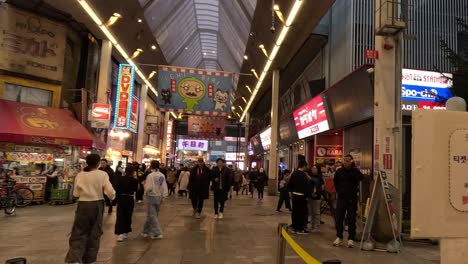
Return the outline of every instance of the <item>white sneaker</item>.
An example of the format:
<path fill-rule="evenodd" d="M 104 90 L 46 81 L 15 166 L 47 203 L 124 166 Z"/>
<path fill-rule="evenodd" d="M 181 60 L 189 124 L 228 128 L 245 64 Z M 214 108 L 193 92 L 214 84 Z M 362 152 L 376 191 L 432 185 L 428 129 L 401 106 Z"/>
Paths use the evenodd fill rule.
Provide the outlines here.
<path fill-rule="evenodd" d="M 124 234 L 120 234 L 119 236 L 118 234 L 117 241 L 120 242 L 121 242 L 125 240 L 125 238 Z"/>
<path fill-rule="evenodd" d="M 337 239 L 333 242 L 333 246 L 338 247 L 342 245 L 342 239 L 340 238 L 335 238 Z"/>
<path fill-rule="evenodd" d="M 223 219 L 223 213 L 220 213 L 218 219 Z"/>
<path fill-rule="evenodd" d="M 163 235 L 159 235 L 157 236 L 152 236 L 151 239 L 154 240 L 159 240 L 163 239 Z"/>
<path fill-rule="evenodd" d="M 201 217 L 200 213 L 196 213 L 195 216 L 196 219 L 200 219 Z"/>
<path fill-rule="evenodd" d="M 124 239 L 128 239 L 129 238 L 129 234 L 128 233 L 124 233 L 124 235 L 123 233 Z"/>
<path fill-rule="evenodd" d="M 141 233 L 141 235 L 143 238 L 147 238 L 150 236 L 146 233 Z"/>
<path fill-rule="evenodd" d="M 354 246 L 354 241 L 352 240 L 348 240 L 347 247 L 349 248 L 353 248 Z"/>
<path fill-rule="evenodd" d="M 142 203 L 142 200 L 138 200 L 137 203 L 140 204 Z"/>
<path fill-rule="evenodd" d="M 214 217 L 214 219 L 219 219 L 219 215 L 217 214 L 215 214 Z"/>

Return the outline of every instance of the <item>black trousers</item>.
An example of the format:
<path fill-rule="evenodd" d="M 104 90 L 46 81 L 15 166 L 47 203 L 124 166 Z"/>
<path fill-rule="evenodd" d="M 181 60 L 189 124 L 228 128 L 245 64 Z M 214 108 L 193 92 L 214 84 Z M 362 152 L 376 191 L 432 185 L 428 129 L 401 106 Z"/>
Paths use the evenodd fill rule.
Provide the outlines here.
<path fill-rule="evenodd" d="M 97 257 L 100 246 L 100 240 L 102 233 L 102 226 L 104 206 L 104 201 L 93 201 L 89 202 L 81 201 L 78 203 L 69 243 L 70 247 L 65 260 L 66 263 L 92 263 L 96 262 Z"/>
<path fill-rule="evenodd" d="M 139 183 L 138 186 L 138 188 L 136 194 L 136 200 L 139 201 L 143 201 L 144 193 L 144 187 L 143 183 Z"/>
<path fill-rule="evenodd" d="M 349 237 L 348 235 L 348 240 L 355 240 L 356 232 L 356 226 L 357 204 L 357 199 L 338 199 L 335 214 L 336 237 L 343 238 L 344 226 L 345 219 L 347 220 Z"/>
<path fill-rule="evenodd" d="M 58 184 L 58 178 L 56 177 L 47 177 L 45 189 L 45 201 L 48 202 L 50 201 L 50 198 L 52 189 L 56 188 Z"/>
<path fill-rule="evenodd" d="M 258 195 L 258 199 L 263 199 L 264 195 L 264 188 L 263 186 L 259 186 L 258 188 L 257 186 Z"/>
<path fill-rule="evenodd" d="M 134 197 L 129 195 L 121 195 L 118 199 L 117 208 L 117 212 L 115 228 L 115 234 L 118 235 L 132 232 L 132 217 L 134 209 Z"/>
<path fill-rule="evenodd" d="M 222 213 L 224 212 L 225 201 L 227 200 L 227 192 L 226 192 L 223 190 L 214 190 L 214 206 L 215 214 Z"/>
<path fill-rule="evenodd" d="M 307 226 L 306 220 L 308 215 L 307 200 L 305 196 L 296 195 L 292 195 L 292 212 L 291 216 L 292 220 L 292 227 L 296 230 L 300 231 L 301 230 L 305 230 Z"/>
<path fill-rule="evenodd" d="M 203 199 L 201 194 L 197 192 L 193 192 L 190 194 L 191 202 L 192 200 L 192 205 L 193 209 L 197 211 L 199 213 L 201 213 L 204 205 L 204 199 Z"/>
<path fill-rule="evenodd" d="M 291 207 L 289 193 L 286 191 L 280 191 L 280 194 L 278 202 L 277 210 L 280 210 L 282 207 L 284 202 L 287 209 L 291 210 Z"/>

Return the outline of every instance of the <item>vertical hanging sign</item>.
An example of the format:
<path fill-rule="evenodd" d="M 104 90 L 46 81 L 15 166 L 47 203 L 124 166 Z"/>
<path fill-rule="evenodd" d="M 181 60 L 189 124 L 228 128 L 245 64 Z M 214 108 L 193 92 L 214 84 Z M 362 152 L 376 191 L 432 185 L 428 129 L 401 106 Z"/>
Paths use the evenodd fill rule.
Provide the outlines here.
<path fill-rule="evenodd" d="M 131 130 L 130 126 L 131 122 L 132 98 L 133 94 L 134 78 L 134 66 L 127 64 L 120 64 L 119 69 L 117 90 L 114 121 L 114 128 L 121 129 L 126 129 Z"/>
<path fill-rule="evenodd" d="M 130 121 L 129 130 L 134 133 L 137 133 L 138 123 L 138 115 L 139 101 L 137 97 L 135 96 L 132 97 L 131 112 Z"/>
<path fill-rule="evenodd" d="M 172 133 L 173 127 L 173 120 L 170 119 L 167 124 L 167 130 L 166 147 L 166 153 L 168 154 L 172 153 L 172 145 L 173 137 Z"/>

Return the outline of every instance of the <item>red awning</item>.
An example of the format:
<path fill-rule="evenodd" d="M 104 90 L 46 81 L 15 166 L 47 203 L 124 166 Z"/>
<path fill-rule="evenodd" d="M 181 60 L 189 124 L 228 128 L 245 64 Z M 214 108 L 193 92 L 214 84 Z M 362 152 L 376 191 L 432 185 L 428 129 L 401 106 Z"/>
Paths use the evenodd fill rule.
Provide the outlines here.
<path fill-rule="evenodd" d="M 32 143 L 39 144 L 69 145 L 76 146 L 92 146 L 93 142 L 93 138 L 86 128 L 81 125 L 68 111 L 61 109 L 39 106 L 0 99 L 0 142 Z"/>

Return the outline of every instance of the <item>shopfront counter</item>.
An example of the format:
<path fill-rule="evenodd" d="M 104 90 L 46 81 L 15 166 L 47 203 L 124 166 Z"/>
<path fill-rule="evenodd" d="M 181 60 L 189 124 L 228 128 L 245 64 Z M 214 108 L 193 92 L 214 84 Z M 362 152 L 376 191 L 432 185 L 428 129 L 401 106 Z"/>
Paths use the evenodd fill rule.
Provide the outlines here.
<path fill-rule="evenodd" d="M 29 177 L 21 176 L 12 176 L 12 177 L 16 182 L 17 184 L 26 186 L 26 187 L 31 189 L 34 193 L 34 202 L 38 202 L 42 203 L 44 201 L 45 187 L 47 179 L 47 177 L 43 176 L 33 176 Z"/>

